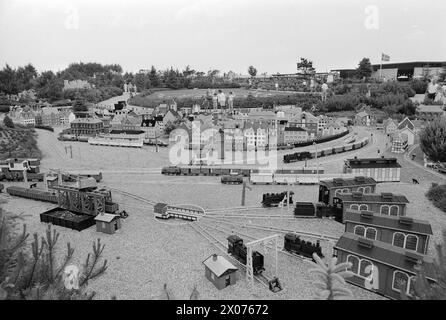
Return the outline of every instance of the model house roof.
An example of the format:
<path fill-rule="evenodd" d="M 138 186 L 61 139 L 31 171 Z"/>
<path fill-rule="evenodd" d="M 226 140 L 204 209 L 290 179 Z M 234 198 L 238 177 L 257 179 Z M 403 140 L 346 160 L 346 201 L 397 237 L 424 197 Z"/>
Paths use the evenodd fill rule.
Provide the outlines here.
<path fill-rule="evenodd" d="M 345 160 L 347 166 L 351 168 L 391 168 L 393 167 L 398 168 L 402 166 L 398 163 L 396 158 L 358 158 L 354 157 L 356 158 Z"/>
<path fill-rule="evenodd" d="M 409 203 L 408 199 L 404 195 L 389 193 L 383 193 L 377 194 L 357 192 L 351 193 L 341 193 L 336 196 L 344 202 L 349 202 L 372 203 L 395 203 L 404 204 Z"/>
<path fill-rule="evenodd" d="M 298 127 L 286 127 L 285 126 L 284 131 L 294 131 L 307 132 L 304 128 Z"/>
<path fill-rule="evenodd" d="M 410 119 L 406 117 L 398 124 L 398 129 L 400 130 L 406 128 L 406 127 L 410 129 L 410 130 L 414 130 L 415 128 L 415 126 Z"/>
<path fill-rule="evenodd" d="M 98 124 L 103 122 L 99 119 L 97 118 L 76 118 L 70 123 L 90 123 L 94 124 L 94 123 Z"/>
<path fill-rule="evenodd" d="M 426 275 L 429 279 L 434 280 L 433 260 L 430 256 L 423 255 L 413 251 L 391 245 L 392 244 L 366 238 L 350 233 L 344 233 L 340 238 L 334 248 L 339 250 L 359 256 L 373 261 L 382 263 L 407 272 L 415 276 L 416 272 L 415 267 L 418 261 L 420 261 L 426 271 Z"/>
<path fill-rule="evenodd" d="M 209 256 L 206 260 L 203 261 L 203 263 L 208 269 L 218 277 L 222 276 L 224 274 L 229 271 L 236 271 L 239 269 L 236 267 L 222 256 L 214 254 L 214 255 Z"/>
<path fill-rule="evenodd" d="M 396 126 L 395 127 L 398 125 L 397 121 L 389 117 L 389 118 L 384 120 L 383 123 L 383 124 L 386 128 L 387 126 L 392 124 Z"/>
<path fill-rule="evenodd" d="M 118 217 L 117 215 L 106 213 L 99 213 L 95 218 L 96 221 L 106 222 L 110 222 L 114 219 Z"/>
<path fill-rule="evenodd" d="M 375 226 L 381 228 L 393 229 L 394 230 L 412 233 L 427 235 L 432 235 L 432 228 L 429 222 L 424 220 L 415 219 L 407 217 L 400 217 L 385 215 L 368 211 L 359 211 L 347 209 L 344 215 L 344 222 L 351 222 L 371 226 Z"/>
<path fill-rule="evenodd" d="M 335 188 L 353 186 L 359 186 L 376 185 L 377 183 L 374 179 L 370 177 L 358 176 L 359 177 L 349 178 L 335 178 L 331 180 L 325 180 L 320 182 L 321 185 L 325 185 L 329 188 Z"/>

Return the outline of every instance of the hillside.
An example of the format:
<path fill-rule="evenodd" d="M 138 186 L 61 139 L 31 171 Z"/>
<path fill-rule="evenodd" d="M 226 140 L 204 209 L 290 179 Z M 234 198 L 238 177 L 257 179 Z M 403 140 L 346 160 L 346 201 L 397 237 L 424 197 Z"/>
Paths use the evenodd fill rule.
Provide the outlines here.
<path fill-rule="evenodd" d="M 37 146 L 36 137 L 36 133 L 34 129 L 30 128 L 25 128 L 21 127 L 17 128 L 8 128 L 0 125 L 0 159 L 5 159 L 11 157 L 28 157 L 39 158 L 41 157 L 41 153 Z"/>

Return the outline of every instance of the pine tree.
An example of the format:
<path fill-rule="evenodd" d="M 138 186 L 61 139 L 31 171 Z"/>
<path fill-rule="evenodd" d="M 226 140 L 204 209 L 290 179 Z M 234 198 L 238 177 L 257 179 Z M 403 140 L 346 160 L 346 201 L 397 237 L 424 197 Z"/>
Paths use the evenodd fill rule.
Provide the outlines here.
<path fill-rule="evenodd" d="M 74 254 L 74 250 L 68 242 L 65 255 L 61 259 L 57 244 L 60 235 L 56 230 L 52 230 L 49 224 L 44 237 L 39 238 L 37 233 L 33 234 L 33 239 L 30 247 L 27 241 L 29 235 L 26 231 L 26 225 L 23 225 L 21 234 L 16 234 L 18 220 L 24 218 L 4 212 L 0 207 L 0 299 L 23 300 L 67 300 L 92 299 L 96 293 L 85 291 L 89 281 L 102 275 L 107 269 L 107 259 L 100 266 L 100 262 L 104 248 L 99 239 L 93 245 L 93 253 L 87 255 L 85 262 L 79 276 L 79 286 L 72 288 L 67 288 L 64 282 L 64 273 Z"/>
<path fill-rule="evenodd" d="M 373 69 L 369 58 L 363 58 L 359 63 L 358 67 L 356 70 L 357 73 L 359 78 L 368 78 L 371 76 Z"/>
<path fill-rule="evenodd" d="M 433 121 L 428 122 L 425 127 L 420 134 L 420 146 L 422 150 L 430 160 L 437 162 L 446 162 L 446 121 L 445 117 L 440 117 Z"/>
<path fill-rule="evenodd" d="M 6 115 L 3 120 L 3 122 L 6 127 L 13 128 L 15 127 L 13 122 L 11 118 L 10 117 Z"/>
<path fill-rule="evenodd" d="M 425 266 L 418 264 L 417 267 L 417 276 L 416 276 L 411 299 L 418 300 L 446 300 L 446 230 L 443 230 L 442 234 L 443 238 L 442 244 L 436 244 L 437 257 L 436 258 L 433 265 L 433 272 L 436 282 L 434 283 L 426 278 Z M 410 299 L 405 293 L 405 290 L 401 290 L 402 299 Z"/>
<path fill-rule="evenodd" d="M 317 276 L 318 280 L 313 283 L 315 287 L 321 290 L 318 294 L 318 299 L 325 300 L 347 299 L 352 297 L 352 292 L 348 289 L 344 287 L 346 283 L 344 279 L 353 276 L 353 272 L 346 270 L 351 267 L 351 263 L 347 262 L 337 264 L 337 257 L 327 258 L 329 261 L 327 265 L 315 252 L 312 256 L 316 262 L 308 262 L 313 268 L 308 271 Z"/>

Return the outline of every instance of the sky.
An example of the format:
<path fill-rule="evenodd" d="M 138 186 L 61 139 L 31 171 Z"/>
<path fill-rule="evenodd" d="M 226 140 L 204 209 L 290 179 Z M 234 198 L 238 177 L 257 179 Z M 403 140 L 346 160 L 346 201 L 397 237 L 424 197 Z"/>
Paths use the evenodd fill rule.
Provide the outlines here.
<path fill-rule="evenodd" d="M 127 71 L 135 72 L 154 65 L 159 69 L 173 67 L 181 70 L 188 65 L 197 70 L 204 71 L 212 69 L 247 74 L 247 68 L 251 65 L 257 68 L 258 73 L 296 73 L 296 61 L 303 57 L 311 59 L 317 71 L 323 72 L 339 68 L 355 68 L 362 57 L 369 57 L 372 63 L 380 63 L 381 53 L 389 54 L 391 62 L 420 61 L 446 61 L 446 1 L 441 0 L 265 0 L 34 0 L 0 0 L 0 67 L 7 63 L 15 68 L 31 62 L 39 71 L 50 70 L 57 71 L 63 69 L 73 62 L 97 62 L 105 64 L 118 63 Z"/>

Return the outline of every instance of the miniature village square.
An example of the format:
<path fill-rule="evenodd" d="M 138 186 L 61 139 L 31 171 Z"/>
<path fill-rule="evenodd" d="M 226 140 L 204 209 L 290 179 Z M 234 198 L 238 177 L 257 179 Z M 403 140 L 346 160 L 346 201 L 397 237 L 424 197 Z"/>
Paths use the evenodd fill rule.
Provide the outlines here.
<path fill-rule="evenodd" d="M 374 4 L 346 1 L 220 1 L 208 0 L 127 2 L 99 1 L 21 1 L 1 3 L 2 23 L 0 57 L 0 300 L 317 300 L 446 300 L 446 64 L 442 34 L 434 23 L 444 20 L 444 2 L 431 3 L 426 13 L 424 3 Z M 211 309 L 194 309 L 183 301 L 176 314 L 209 313 Z"/>

